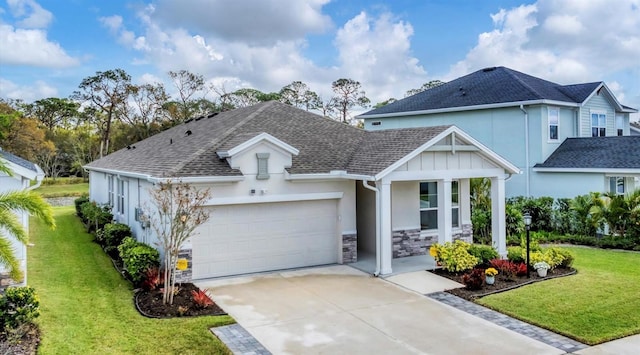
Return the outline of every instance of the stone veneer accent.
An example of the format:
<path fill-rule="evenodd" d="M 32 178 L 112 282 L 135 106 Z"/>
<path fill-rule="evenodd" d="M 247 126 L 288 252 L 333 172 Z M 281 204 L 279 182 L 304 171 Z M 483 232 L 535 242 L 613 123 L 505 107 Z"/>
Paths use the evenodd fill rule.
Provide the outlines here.
<path fill-rule="evenodd" d="M 410 229 L 408 230 L 401 230 L 393 231 L 392 237 L 393 249 L 393 258 L 398 258 L 421 255 L 426 255 L 430 246 L 438 241 L 438 235 L 420 236 L 420 229 Z M 453 240 L 461 240 L 472 244 L 472 224 L 463 224 L 461 230 L 452 235 Z"/>
<path fill-rule="evenodd" d="M 349 263 L 353 263 L 357 261 L 357 234 L 342 234 L 342 261 L 344 264 Z"/>
<path fill-rule="evenodd" d="M 452 237 L 453 237 L 454 242 L 456 240 L 461 240 L 468 243 L 473 243 L 472 226 L 472 224 L 464 224 L 463 223 L 461 232 L 454 233 Z"/>
<path fill-rule="evenodd" d="M 176 270 L 175 281 L 177 283 L 184 283 L 192 281 L 192 249 L 181 249 L 178 254 L 178 259 L 187 259 L 188 263 L 188 266 L 186 270 Z"/>
<path fill-rule="evenodd" d="M 421 255 L 426 255 L 428 251 L 429 246 L 437 241 L 438 237 L 437 235 L 425 236 L 420 236 L 420 229 L 411 229 L 407 230 L 398 230 L 392 232 L 392 237 L 393 251 L 392 249 L 393 258 L 398 258 Z"/>

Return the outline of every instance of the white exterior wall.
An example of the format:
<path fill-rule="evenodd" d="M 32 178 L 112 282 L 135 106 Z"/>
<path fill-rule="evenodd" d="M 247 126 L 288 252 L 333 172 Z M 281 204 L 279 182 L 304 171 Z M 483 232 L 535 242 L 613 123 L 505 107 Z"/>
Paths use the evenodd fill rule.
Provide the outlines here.
<path fill-rule="evenodd" d="M 357 245 L 358 251 L 363 251 L 374 255 L 376 251 L 376 194 L 374 191 L 364 188 L 361 182 L 356 182 L 357 204 Z M 374 186 L 376 184 L 370 183 L 368 184 Z"/>
<path fill-rule="evenodd" d="M 19 175 L 9 176 L 0 172 L 0 192 L 15 191 L 20 191 L 28 188 L 30 184 L 30 180 Z M 24 272 L 24 283 L 26 283 L 26 277 L 27 263 L 26 265 L 27 253 L 26 246 L 17 240 L 10 234 L 5 234 L 10 243 L 16 258 L 20 263 L 22 271 Z M 27 212 L 17 211 L 13 211 L 27 233 L 29 232 L 29 215 Z M 8 270 L 0 264 L 0 272 L 4 273 Z"/>

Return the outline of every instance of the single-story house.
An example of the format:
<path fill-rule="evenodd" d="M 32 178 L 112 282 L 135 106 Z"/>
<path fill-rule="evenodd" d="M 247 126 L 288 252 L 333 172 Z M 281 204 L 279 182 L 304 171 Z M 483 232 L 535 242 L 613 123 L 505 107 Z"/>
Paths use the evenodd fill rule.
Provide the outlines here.
<path fill-rule="evenodd" d="M 494 246 L 502 255 L 506 255 L 505 216 L 505 180 L 520 170 L 454 125 L 369 132 L 274 101 L 188 120 L 184 123 L 97 160 L 85 166 L 90 175 L 90 198 L 98 203 L 111 204 L 116 221 L 130 225 L 137 239 L 152 244 L 156 241 L 151 229 L 137 216 L 154 214 L 148 191 L 157 183 L 168 179 L 211 189 L 212 197 L 205 206 L 212 211 L 210 219 L 196 230 L 198 234 L 182 247 L 182 255 L 190 260 L 188 270 L 181 275 L 183 281 L 326 264 L 355 262 L 360 254 L 376 255 L 376 274 L 392 273 L 394 260 L 405 256 L 426 255 L 430 244 L 461 239 L 472 241 L 469 182 L 471 178 L 486 177 L 492 180 Z"/>
<path fill-rule="evenodd" d="M 0 193 L 19 190 L 29 190 L 37 188 L 42 181 L 45 175 L 41 168 L 38 165 L 5 151 L 0 148 L 0 158 L 12 174 L 10 176 L 0 171 Z M 21 266 L 24 273 L 24 279 L 21 283 L 26 284 L 27 280 L 27 251 L 26 246 L 18 241 L 10 235 L 8 237 L 14 250 L 16 258 L 21 262 Z M 28 231 L 29 223 L 29 213 L 22 211 L 15 211 L 25 230 Z M 7 270 L 0 265 L 0 279 L 3 282 L 14 282 L 6 278 Z M 35 185 L 31 186 L 32 181 L 36 181 Z"/>

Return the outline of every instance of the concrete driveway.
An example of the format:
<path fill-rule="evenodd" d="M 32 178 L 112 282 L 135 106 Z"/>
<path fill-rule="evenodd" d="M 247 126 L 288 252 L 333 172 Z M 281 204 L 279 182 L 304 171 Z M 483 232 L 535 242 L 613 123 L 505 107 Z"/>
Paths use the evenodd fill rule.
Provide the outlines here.
<path fill-rule="evenodd" d="M 274 354 L 402 354 L 406 353 L 451 354 L 562 354 L 560 350 L 465 313 L 387 281 L 376 278 L 346 266 L 326 267 L 283 272 L 271 274 L 211 281 L 197 284 L 211 291 L 215 301 L 252 335 Z"/>

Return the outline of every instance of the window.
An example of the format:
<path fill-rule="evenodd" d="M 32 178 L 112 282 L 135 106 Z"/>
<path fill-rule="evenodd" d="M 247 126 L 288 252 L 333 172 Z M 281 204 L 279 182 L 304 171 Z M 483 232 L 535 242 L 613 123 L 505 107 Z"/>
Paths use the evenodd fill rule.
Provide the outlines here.
<path fill-rule="evenodd" d="M 264 180 L 269 179 L 268 166 L 268 159 L 270 154 L 268 153 L 257 153 L 258 170 L 257 174 L 256 179 L 260 180 Z"/>
<path fill-rule="evenodd" d="M 451 186 L 452 194 L 452 227 L 458 227 L 460 226 L 459 219 L 459 192 L 458 181 L 452 181 L 452 188 Z"/>
<path fill-rule="evenodd" d="M 549 140 L 558 140 L 559 117 L 559 109 L 557 108 L 549 108 L 548 113 L 548 122 L 549 130 L 548 134 Z"/>
<path fill-rule="evenodd" d="M 602 113 L 593 113 L 592 112 L 591 117 L 592 137 L 601 137 L 606 135 L 606 114 Z"/>
<path fill-rule="evenodd" d="M 108 202 L 109 206 L 113 208 L 114 206 L 115 197 L 114 180 L 114 176 L 110 175 L 108 177 Z"/>
<path fill-rule="evenodd" d="M 625 193 L 625 181 L 624 177 L 610 177 L 609 180 L 609 192 L 615 194 L 620 195 L 624 195 Z"/>
<path fill-rule="evenodd" d="M 422 230 L 432 230 L 438 228 L 438 199 L 437 182 L 420 182 L 420 221 Z"/>
<path fill-rule="evenodd" d="M 118 180 L 117 183 L 117 212 L 120 214 L 124 214 L 125 200 L 125 182 L 122 180 Z"/>
<path fill-rule="evenodd" d="M 624 132 L 624 121 L 623 116 L 619 115 L 617 116 L 616 117 L 616 125 L 617 135 L 619 136 L 623 136 Z"/>
<path fill-rule="evenodd" d="M 438 197 L 437 182 L 420 182 L 420 216 L 421 230 L 432 230 L 438 228 Z M 459 186 L 458 181 L 452 181 L 451 186 L 452 212 L 452 227 L 460 227 L 459 198 Z"/>

